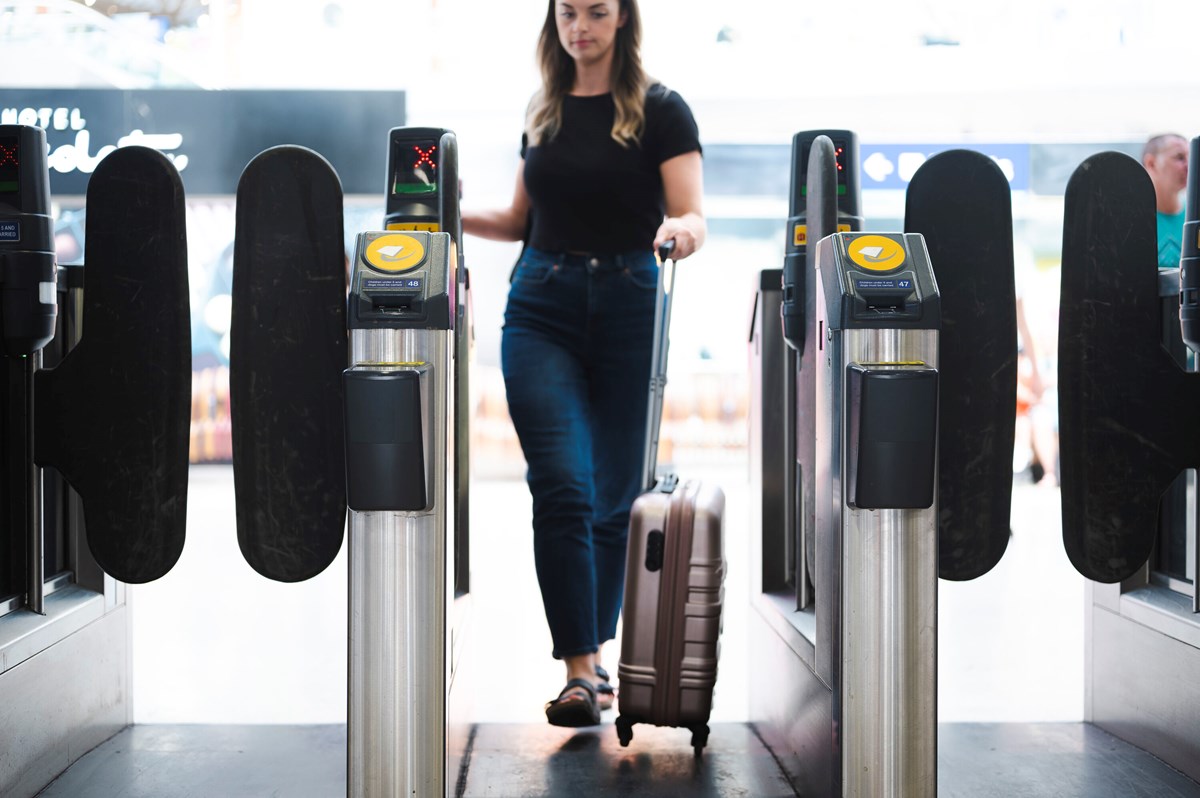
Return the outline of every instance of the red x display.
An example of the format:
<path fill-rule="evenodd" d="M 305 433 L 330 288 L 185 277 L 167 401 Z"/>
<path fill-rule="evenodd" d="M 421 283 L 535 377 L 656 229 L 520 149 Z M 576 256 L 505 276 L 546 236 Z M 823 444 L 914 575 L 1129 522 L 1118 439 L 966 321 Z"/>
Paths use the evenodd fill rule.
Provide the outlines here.
<path fill-rule="evenodd" d="M 428 164 L 431 169 L 436 169 L 436 164 L 432 157 L 438 145 L 431 145 L 427 151 L 414 144 L 413 148 L 418 156 L 412 167 L 415 170 L 419 168 L 424 164 Z"/>

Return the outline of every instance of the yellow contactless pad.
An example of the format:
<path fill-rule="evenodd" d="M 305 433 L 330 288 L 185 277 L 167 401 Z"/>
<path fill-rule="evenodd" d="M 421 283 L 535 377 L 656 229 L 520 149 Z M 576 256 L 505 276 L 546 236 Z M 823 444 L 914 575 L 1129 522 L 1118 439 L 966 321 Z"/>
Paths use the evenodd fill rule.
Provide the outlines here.
<path fill-rule="evenodd" d="M 901 242 L 893 238 L 881 235 L 866 235 L 853 238 L 847 249 L 847 254 L 856 265 L 872 271 L 889 271 L 902 265 L 906 258 L 905 248 Z"/>
<path fill-rule="evenodd" d="M 371 241 L 364 252 L 364 258 L 368 265 L 378 270 L 386 272 L 403 272 L 421 265 L 425 258 L 425 248 L 421 241 L 412 236 L 392 233 L 380 236 Z"/>

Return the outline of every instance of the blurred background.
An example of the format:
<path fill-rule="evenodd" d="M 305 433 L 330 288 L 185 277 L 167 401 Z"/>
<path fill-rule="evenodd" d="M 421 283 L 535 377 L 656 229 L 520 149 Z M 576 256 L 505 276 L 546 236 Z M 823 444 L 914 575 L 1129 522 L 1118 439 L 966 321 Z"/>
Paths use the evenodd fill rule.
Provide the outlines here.
<path fill-rule="evenodd" d="M 258 150 L 280 143 L 306 143 L 331 160 L 346 189 L 346 240 L 382 224 L 385 144 L 389 126 L 447 127 L 458 134 L 464 206 L 489 208 L 509 201 L 518 164 L 524 108 L 538 81 L 533 51 L 547 9 L 544 0 L 0 0 L 0 123 L 38 124 L 48 131 L 60 263 L 83 261 L 86 177 L 109 148 L 142 142 L 171 156 L 187 185 L 193 352 L 192 495 L 213 518 L 189 524 L 189 549 L 168 580 L 134 589 L 135 722 L 336 722 L 344 720 L 345 560 L 311 583 L 284 586 L 256 581 L 233 550 L 227 363 L 235 188 L 240 169 Z M 927 156 L 955 146 L 976 149 L 994 157 L 1012 184 L 1018 285 L 1033 339 L 1022 343 L 1046 382 L 1053 383 L 1063 191 L 1071 172 L 1088 154 L 1114 149 L 1138 156 L 1147 137 L 1161 132 L 1200 133 L 1200 74 L 1191 62 L 1200 7 L 1194 0 L 1022 0 L 978 6 L 945 0 L 851 0 L 831 6 L 783 0 L 644 0 L 644 60 L 649 73 L 684 96 L 696 115 L 704 148 L 708 244 L 679 272 L 661 457 L 681 467 L 744 482 L 747 433 L 747 342 L 758 271 L 782 266 L 792 134 L 814 128 L 848 128 L 860 134 L 867 230 L 901 229 L 906 181 Z M 473 463 L 480 501 L 514 502 L 513 528 L 527 522 L 521 455 L 507 415 L 499 369 L 499 337 L 508 277 L 519 246 L 467 239 L 475 329 Z M 1082 717 L 1082 674 L 1065 687 L 1067 699 L 1022 708 L 971 683 L 995 651 L 984 645 L 977 660 L 953 650 L 967 680 L 943 684 L 943 719 L 1073 720 Z M 1028 407 L 1014 449 L 1014 479 L 1031 487 L 1048 470 L 1033 455 L 1034 408 Z M 1044 578 L 1066 594 L 1067 623 L 1082 625 L 1082 586 L 1055 543 L 1064 571 Z M 730 559 L 744 556 L 745 486 L 733 485 Z M 1082 662 L 1082 629 L 1056 634 L 1053 618 L 1042 618 L 1038 633 L 1065 647 Z M 1057 497 L 1050 480 L 1022 506 L 1031 517 L 1054 518 Z M 942 593 L 982 602 L 992 587 L 974 582 Z M 227 583 L 213 584 L 211 564 L 236 567 Z M 1014 665 L 1006 660 L 988 667 L 1001 686 Z M 249 694 L 245 685 L 266 679 L 273 695 Z M 953 623 L 961 605 L 946 605 L 942 619 Z M 514 556 L 529 560 L 523 535 Z M 1028 633 L 1028 615 L 1013 626 Z"/>

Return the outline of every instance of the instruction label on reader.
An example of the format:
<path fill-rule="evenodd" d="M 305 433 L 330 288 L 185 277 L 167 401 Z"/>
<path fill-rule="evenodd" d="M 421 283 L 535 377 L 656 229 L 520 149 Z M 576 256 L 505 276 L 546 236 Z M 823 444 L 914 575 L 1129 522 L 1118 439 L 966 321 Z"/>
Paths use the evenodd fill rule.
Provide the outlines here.
<path fill-rule="evenodd" d="M 20 223 L 16 221 L 0 221 L 0 242 L 16 242 L 20 241 Z"/>
<path fill-rule="evenodd" d="M 367 278 L 363 280 L 363 288 L 368 291 L 375 290 L 395 290 L 420 291 L 423 283 L 422 279 L 418 278 L 405 278 L 397 279 L 375 278 Z"/>
<path fill-rule="evenodd" d="M 859 279 L 854 282 L 856 288 L 870 290 L 874 289 L 885 290 L 911 290 L 913 286 L 913 279 Z"/>

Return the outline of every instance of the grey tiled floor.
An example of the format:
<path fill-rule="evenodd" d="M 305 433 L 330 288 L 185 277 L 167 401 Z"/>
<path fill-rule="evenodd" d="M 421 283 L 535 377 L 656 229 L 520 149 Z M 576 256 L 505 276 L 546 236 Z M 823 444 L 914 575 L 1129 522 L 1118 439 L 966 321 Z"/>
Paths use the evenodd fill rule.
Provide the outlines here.
<path fill-rule="evenodd" d="M 450 779 L 455 798 L 608 798 L 618 796 L 698 798 L 783 798 L 796 795 L 751 728 L 744 724 L 716 724 L 703 758 L 692 757 L 687 731 L 638 727 L 630 748 L 621 748 L 609 726 L 573 731 L 532 724 L 482 724 L 476 731 L 469 767 L 463 779 Z M 345 795 L 346 735 L 345 726 L 162 726 L 132 726 L 84 757 L 40 794 L 44 798 L 333 798 Z M 1093 727 L 1080 724 L 943 724 L 939 729 L 939 797 L 944 798 L 1197 798 L 1200 787 L 1153 757 Z"/>
<path fill-rule="evenodd" d="M 345 795 L 346 771 L 346 735 L 345 726 L 133 725 L 87 754 L 39 794 L 43 798 L 266 798 L 270 797 L 323 798 Z"/>

